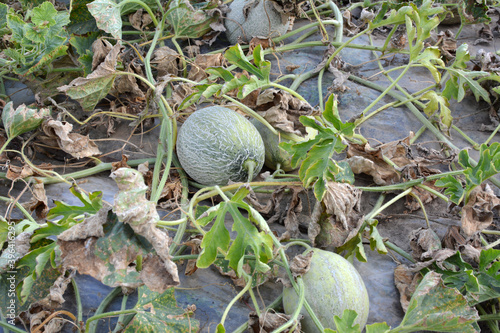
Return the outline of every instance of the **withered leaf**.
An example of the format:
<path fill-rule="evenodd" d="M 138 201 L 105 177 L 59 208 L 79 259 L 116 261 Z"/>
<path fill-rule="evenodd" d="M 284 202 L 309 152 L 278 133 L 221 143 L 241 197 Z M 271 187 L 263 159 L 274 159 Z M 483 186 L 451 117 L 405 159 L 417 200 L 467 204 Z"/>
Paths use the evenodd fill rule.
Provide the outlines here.
<path fill-rule="evenodd" d="M 118 94 L 127 94 L 127 99 L 141 98 L 145 98 L 145 94 L 140 88 L 138 83 L 138 79 L 131 75 L 119 75 L 115 81 L 114 88 Z M 137 69 L 131 62 L 127 67 L 127 72 L 136 74 L 141 75 L 142 71 L 139 66 Z"/>
<path fill-rule="evenodd" d="M 48 200 L 46 194 L 43 183 L 35 183 L 31 189 L 32 197 L 29 202 L 23 203 L 23 207 L 24 207 L 29 211 L 35 211 L 38 218 L 42 219 L 46 218 L 49 210 L 48 204 Z"/>
<path fill-rule="evenodd" d="M 397 266 L 394 272 L 394 279 L 395 285 L 399 292 L 400 296 L 400 302 L 404 312 L 406 312 L 409 305 L 410 300 L 416 288 L 419 284 L 422 279 L 422 276 L 420 272 L 414 272 L 409 269 L 408 266 L 402 264 Z"/>
<path fill-rule="evenodd" d="M 191 64 L 191 68 L 188 74 L 188 79 L 198 82 L 203 80 L 208 77 L 205 70 L 210 67 L 219 67 L 225 65 L 225 59 L 222 53 L 218 53 L 216 54 L 197 54 L 195 59 L 193 63 Z"/>
<path fill-rule="evenodd" d="M 412 255 L 416 260 L 421 261 L 425 260 L 431 257 L 434 251 L 441 249 L 441 241 L 435 232 L 431 229 L 423 228 L 419 228 L 411 232 L 409 237 L 410 241 L 410 246 L 412 250 Z"/>
<path fill-rule="evenodd" d="M 143 7 L 136 11 L 136 12 L 129 15 L 129 21 L 131 24 L 136 30 L 143 31 L 144 28 L 153 22 L 151 17 L 148 12 L 144 12 Z"/>
<path fill-rule="evenodd" d="M 57 236 L 58 240 L 67 241 L 84 240 L 91 237 L 103 237 L 104 233 L 103 226 L 107 221 L 108 214 L 111 209 L 108 205 L 105 205 L 95 214 L 91 216 L 87 217 L 81 222 L 66 230 Z"/>
<path fill-rule="evenodd" d="M 361 196 L 362 191 L 351 185 L 344 183 L 328 182 L 326 193 L 322 202 L 315 205 L 312 218 L 308 228 L 308 236 L 315 246 L 322 247 L 332 246 L 336 247 L 340 247 L 357 234 L 361 225 L 363 220 L 360 212 Z"/>
<path fill-rule="evenodd" d="M 78 159 L 81 158 L 93 156 L 101 154 L 100 150 L 94 142 L 90 139 L 88 135 L 86 136 L 76 133 L 71 133 L 73 126 L 69 123 L 51 119 L 46 121 L 42 124 L 42 128 L 45 134 L 51 139 L 55 139 L 62 150 L 67 153 Z"/>
<path fill-rule="evenodd" d="M 113 48 L 113 46 L 108 40 L 103 38 L 100 38 L 93 42 L 92 45 L 93 56 L 92 65 L 92 71 L 93 71 L 105 60 L 106 56 L 110 53 Z"/>
<path fill-rule="evenodd" d="M 178 272 L 175 263 L 171 261 L 171 257 L 169 251 L 170 238 L 167 234 L 156 227 L 159 217 L 154 203 L 146 199 L 146 193 L 148 188 L 144 183 L 143 176 L 137 170 L 126 168 L 120 168 L 112 173 L 111 176 L 117 183 L 119 190 L 115 197 L 113 209 L 120 221 L 131 226 L 135 233 L 144 237 L 149 241 L 162 260 L 167 273 L 165 277 L 169 282 L 170 286 L 174 286 L 179 284 Z"/>
<path fill-rule="evenodd" d="M 49 293 L 46 297 L 31 304 L 30 306 L 30 310 L 35 308 L 40 307 L 44 310 L 54 310 L 61 307 L 65 301 L 64 297 L 63 297 L 68 285 L 77 272 L 72 270 L 68 275 L 64 272 L 59 276 L 50 288 Z"/>
<path fill-rule="evenodd" d="M 8 168 L 6 174 L 6 178 L 10 180 L 14 181 L 18 179 L 23 179 L 31 176 L 35 173 L 34 172 L 30 166 L 26 164 L 25 164 L 21 166 L 17 166 L 9 163 Z"/>
<path fill-rule="evenodd" d="M 310 266 L 311 259 L 314 252 L 310 251 L 304 255 L 296 255 L 292 260 L 290 263 L 290 269 L 294 277 L 301 276 L 303 276 L 309 270 Z"/>
<path fill-rule="evenodd" d="M 181 68 L 179 63 L 180 55 L 174 50 L 166 46 L 162 46 L 154 51 L 154 57 L 151 63 L 159 64 L 157 66 L 158 73 L 158 77 L 164 76 L 170 74 L 177 76 Z"/>
<path fill-rule="evenodd" d="M 493 212 L 500 210 L 500 200 L 491 189 L 488 184 L 484 183 L 472 190 L 469 196 L 469 200 L 462 210 L 461 225 L 463 231 L 469 237 L 487 228 L 492 224 L 494 215 Z"/>
<path fill-rule="evenodd" d="M 273 332 L 278 328 L 290 320 L 291 316 L 283 313 L 278 313 L 268 311 L 261 313 L 261 316 L 259 317 L 256 312 L 250 312 L 248 324 L 249 328 L 249 332 L 258 333 L 269 333 Z M 289 333 L 301 333 L 301 325 L 299 321 L 292 331 L 288 329 L 282 332 Z M 302 315 L 300 315 L 299 320 L 301 319 Z"/>
<path fill-rule="evenodd" d="M 260 93 L 256 102 L 256 109 L 260 115 L 266 119 L 272 126 L 284 132 L 299 135 L 305 135 L 306 133 L 305 127 L 299 122 L 299 117 L 303 115 L 306 116 L 315 114 L 316 110 L 308 103 L 300 100 L 287 92 L 278 89 L 270 88 Z"/>
<path fill-rule="evenodd" d="M 202 238 L 201 234 L 196 236 L 192 237 L 187 241 L 182 244 L 188 246 L 191 250 L 190 254 L 199 254 L 201 251 L 201 244 Z M 185 271 L 185 275 L 189 276 L 196 272 L 197 268 L 196 263 L 196 259 L 189 259 L 187 262 Z"/>

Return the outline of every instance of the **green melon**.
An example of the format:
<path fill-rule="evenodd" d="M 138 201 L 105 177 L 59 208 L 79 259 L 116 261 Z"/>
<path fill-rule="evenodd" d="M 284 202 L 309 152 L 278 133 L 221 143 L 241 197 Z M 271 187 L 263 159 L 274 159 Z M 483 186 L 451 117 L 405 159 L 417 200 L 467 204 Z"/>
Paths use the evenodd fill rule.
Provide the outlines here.
<path fill-rule="evenodd" d="M 280 142 L 288 142 L 288 140 L 284 140 L 279 136 L 273 133 L 270 129 L 256 119 L 254 118 L 250 121 L 257 129 L 262 137 L 264 143 L 265 149 L 265 165 L 269 168 L 276 171 L 279 163 L 281 169 L 288 172 L 294 170 L 291 165 L 291 160 L 292 156 L 288 152 L 278 146 Z"/>
<path fill-rule="evenodd" d="M 237 182 L 248 181 L 250 165 L 253 165 L 253 175 L 257 175 L 264 163 L 265 148 L 261 137 L 258 131 L 247 119 L 230 109 L 218 106 L 212 106 L 197 111 L 190 115 L 181 127 L 178 134 L 176 148 L 179 161 L 186 173 L 197 182 L 204 185 L 225 185 L 230 181 Z"/>
<path fill-rule="evenodd" d="M 268 0 L 234 0 L 229 7 L 230 11 L 227 16 L 224 22 L 226 30 L 226 35 L 231 44 L 237 44 L 240 37 L 243 42 L 248 42 L 254 37 L 272 38 L 280 36 L 286 33 L 289 27 L 288 16 L 276 10 L 272 1 Z M 247 11 L 248 15 L 246 18 L 243 10 L 246 4 L 252 4 Z"/>
<path fill-rule="evenodd" d="M 369 302 L 367 290 L 361 277 L 353 265 L 341 256 L 334 253 L 314 248 L 309 271 L 302 276 L 305 288 L 305 298 L 317 316 L 319 320 L 325 328 L 336 329 L 333 318 L 336 314 L 341 317 L 345 309 L 355 310 L 358 315 L 354 323 L 359 324 L 362 331 L 367 322 L 369 310 Z M 283 295 L 283 301 L 284 309 L 286 314 L 292 314 L 296 307 L 298 301 L 298 297 L 294 289 L 290 288 L 284 288 Z M 301 322 L 303 331 L 307 333 L 319 332 L 306 310 L 302 308 L 301 313 L 305 316 Z"/>

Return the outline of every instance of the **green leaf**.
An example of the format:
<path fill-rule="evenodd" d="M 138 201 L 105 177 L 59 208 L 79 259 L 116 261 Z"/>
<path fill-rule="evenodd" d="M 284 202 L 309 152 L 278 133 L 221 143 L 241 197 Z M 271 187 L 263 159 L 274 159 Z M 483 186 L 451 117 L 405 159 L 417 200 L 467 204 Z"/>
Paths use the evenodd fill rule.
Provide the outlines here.
<path fill-rule="evenodd" d="M 413 7 L 409 6 L 404 6 L 397 9 L 392 9 L 388 15 L 386 15 L 389 8 L 389 4 L 382 4 L 382 8 L 373 21 L 369 21 L 369 29 L 372 30 L 376 28 L 384 26 L 389 25 L 401 24 L 405 22 L 406 15 L 411 15 L 414 11 Z"/>
<path fill-rule="evenodd" d="M 389 252 L 388 251 L 384 243 L 384 241 L 382 237 L 379 233 L 376 227 L 378 223 L 378 221 L 374 220 L 375 221 L 371 222 L 369 227 L 370 229 L 370 248 L 372 251 L 376 249 L 379 254 L 386 254 Z"/>
<path fill-rule="evenodd" d="M 468 44 L 464 43 L 463 42 L 456 50 L 456 55 L 454 61 L 450 67 L 457 69 L 465 69 L 467 68 L 467 64 L 470 60 L 470 55 L 468 49 Z"/>
<path fill-rule="evenodd" d="M 72 36 L 69 41 L 70 45 L 74 48 L 79 56 L 78 60 L 84 67 L 84 75 L 86 76 L 91 73 L 92 69 L 92 62 L 93 58 L 92 45 L 99 35 L 98 33 L 91 33 L 86 36 Z"/>
<path fill-rule="evenodd" d="M 476 322 L 479 318 L 477 311 L 468 305 L 467 301 L 462 294 L 455 289 L 446 287 L 441 279 L 441 275 L 431 271 L 425 275 L 423 279 L 415 291 L 411 299 L 406 313 L 399 327 L 394 330 L 403 331 L 418 331 L 457 332 L 470 333 L 477 332 L 472 324 Z"/>
<path fill-rule="evenodd" d="M 446 176 L 441 178 L 435 182 L 435 186 L 441 187 L 445 188 L 444 194 L 449 196 L 452 201 L 453 202 L 458 205 L 463 199 L 465 195 L 465 191 L 461 183 L 451 175 Z"/>
<path fill-rule="evenodd" d="M 95 19 L 89 11 L 87 5 L 93 0 L 72 0 L 72 7 L 70 15 L 70 22 L 67 26 L 66 29 L 68 33 L 82 36 L 90 32 L 95 32 L 99 31 L 97 24 Z"/>
<path fill-rule="evenodd" d="M 362 234 L 360 231 L 356 236 L 352 238 L 347 242 L 343 245 L 341 247 L 337 248 L 337 253 L 342 253 L 343 251 L 347 251 L 345 255 L 346 258 L 350 257 L 353 255 L 355 255 L 357 259 L 361 262 L 367 262 L 367 259 L 363 244 Z"/>
<path fill-rule="evenodd" d="M 337 164 L 340 170 L 339 170 L 337 174 L 335 174 L 335 181 L 338 182 L 343 183 L 354 184 L 355 178 L 354 174 L 349 164 L 346 160 L 344 160 L 337 163 Z"/>
<path fill-rule="evenodd" d="M 341 318 L 335 314 L 334 319 L 336 330 L 326 329 L 325 332 L 352 333 L 361 333 L 360 324 L 354 324 L 355 320 L 358 315 L 355 310 L 345 309 Z"/>
<path fill-rule="evenodd" d="M 196 10 L 190 5 L 181 0 L 174 0 L 170 6 L 171 9 L 166 12 L 167 21 L 172 27 L 177 38 L 197 38 L 201 37 L 212 30 L 209 24 L 216 22 L 218 18 L 217 16 L 213 17 L 207 14 L 201 9 Z"/>
<path fill-rule="evenodd" d="M 40 27 L 48 27 L 56 24 L 55 16 L 57 15 L 57 11 L 52 3 L 46 1 L 39 6 L 34 8 L 31 13 L 31 22 Z"/>
<path fill-rule="evenodd" d="M 234 75 L 229 71 L 226 69 L 222 67 L 210 67 L 206 69 L 206 73 L 213 76 L 221 78 L 225 81 L 228 82 L 234 79 Z"/>
<path fill-rule="evenodd" d="M 36 242 L 44 238 L 46 238 L 50 236 L 56 236 L 67 230 L 71 227 L 69 223 L 65 223 L 61 225 L 53 222 L 47 221 L 47 226 L 45 226 L 34 231 L 34 233 L 31 239 L 31 242 Z M 72 219 L 64 219 L 64 221 L 69 222 Z"/>
<path fill-rule="evenodd" d="M 468 194 L 475 187 L 479 185 L 489 178 L 499 173 L 500 171 L 500 143 L 494 142 L 489 146 L 483 143 L 480 147 L 480 157 L 475 167 L 470 167 L 465 170 L 464 174 L 466 177 L 466 190 Z"/>
<path fill-rule="evenodd" d="M 228 210 L 228 205 L 223 201 L 219 206 L 218 210 L 212 213 L 209 217 L 217 216 L 211 228 L 204 236 L 200 246 L 202 249 L 197 261 L 197 266 L 200 268 L 207 268 L 215 261 L 218 251 L 227 252 L 231 239 L 229 233 L 224 224 L 226 214 Z"/>
<path fill-rule="evenodd" d="M 70 192 L 83 203 L 83 206 L 75 206 L 69 205 L 61 201 L 54 201 L 55 206 L 50 210 L 48 214 L 47 219 L 53 219 L 60 216 L 64 219 L 69 219 L 82 214 L 95 214 L 103 207 L 102 200 L 102 192 L 98 191 L 90 193 L 88 196 L 83 192 L 77 190 L 75 186 L 70 187 Z"/>
<path fill-rule="evenodd" d="M 251 74 L 257 76 L 260 80 L 269 79 L 269 77 L 265 77 L 261 70 L 250 63 L 246 58 L 240 45 L 236 44 L 228 49 L 224 54 L 224 56 L 231 64 L 235 65 L 241 69 L 246 71 Z"/>
<path fill-rule="evenodd" d="M 16 236 L 15 231 L 12 230 L 10 234 L 9 231 L 9 222 L 6 221 L 5 218 L 4 218 L 0 216 L 0 249 L 4 249 L 3 248 L 4 243 L 8 240 L 6 239 L 11 238 Z"/>
<path fill-rule="evenodd" d="M 17 70 L 18 74 L 24 75 L 28 75 L 33 73 L 45 66 L 53 62 L 57 58 L 65 55 L 68 48 L 68 46 L 64 45 L 58 45 L 49 52 L 43 54 L 40 58 L 35 60 L 35 63 L 28 67 L 23 67 L 19 70 Z M 65 41 L 65 38 L 55 36 L 50 40 L 56 40 L 61 43 Z"/>
<path fill-rule="evenodd" d="M 111 0 L 95 0 L 87 5 L 89 11 L 95 19 L 98 27 L 106 32 L 111 34 L 115 38 L 120 40 L 122 37 L 122 21 L 121 16 L 120 7 L 115 1 Z"/>
<path fill-rule="evenodd" d="M 415 62 L 419 63 L 425 66 L 431 73 L 436 83 L 439 83 L 441 80 L 441 75 L 436 66 L 437 65 L 444 67 L 445 65 L 441 57 L 439 48 L 435 47 L 426 47 L 423 52 L 416 57 Z"/>
<path fill-rule="evenodd" d="M 325 109 L 323 113 L 324 118 L 333 125 L 334 128 L 343 135 L 348 137 L 352 136 L 354 132 L 355 124 L 350 122 L 344 123 L 341 121 L 337 105 L 337 101 L 336 97 L 332 94 L 327 101 L 325 105 Z"/>
<path fill-rule="evenodd" d="M 96 78 L 79 78 L 73 81 L 81 82 L 83 84 L 63 86 L 59 88 L 60 91 L 64 91 L 67 95 L 73 99 L 77 100 L 85 111 L 93 111 L 98 102 L 105 98 L 111 89 L 117 74 L 110 74 L 108 75 L 100 76 Z"/>
<path fill-rule="evenodd" d="M 272 241 L 271 237 L 263 232 L 260 232 L 253 221 L 255 212 L 243 200 L 249 192 L 247 188 L 242 188 L 228 201 L 221 202 L 216 210 L 212 212 L 209 216 L 215 216 L 215 220 L 211 228 L 204 236 L 201 245 L 202 251 L 197 262 L 197 267 L 204 268 L 209 266 L 215 261 L 218 251 L 225 255 L 225 259 L 229 261 L 229 266 L 238 273 L 238 277 L 242 274 L 241 269 L 245 254 L 249 251 L 256 257 L 255 270 L 258 272 L 264 272 L 270 269 L 267 263 L 272 257 Z M 223 223 L 228 212 L 233 219 L 232 230 L 236 232 L 236 238 L 231 242 L 230 234 Z M 245 217 L 240 211 L 240 209 L 245 210 L 248 214 L 249 218 Z"/>
<path fill-rule="evenodd" d="M 6 4 L 0 3 L 0 29 L 2 29 L 6 27 L 7 25 L 7 17 L 8 7 Z M 0 30 L 0 31 L 4 31 L 2 30 Z"/>
<path fill-rule="evenodd" d="M 173 332 L 177 333 L 186 332 L 196 332 L 200 330 L 200 325 L 199 321 L 191 317 L 194 313 L 178 307 L 175 297 L 175 292 L 174 288 L 169 288 L 162 294 L 149 290 L 146 286 L 141 286 L 138 290 L 139 297 L 137 303 L 134 307 L 137 311 L 131 323 L 125 328 L 124 332 L 128 333 L 143 332 Z"/>
<path fill-rule="evenodd" d="M 366 333 L 386 333 L 390 332 L 391 328 L 386 322 L 382 322 L 384 323 L 376 323 L 369 325 L 366 326 Z"/>
<path fill-rule="evenodd" d="M 439 118 L 440 122 L 444 125 L 447 132 L 451 128 L 452 124 L 453 117 L 451 115 L 451 111 L 449 108 L 449 103 L 446 97 L 438 94 L 434 91 L 429 91 L 422 95 L 420 99 L 425 100 L 430 100 L 425 106 L 424 111 L 429 118 L 437 112 L 439 112 Z"/>
<path fill-rule="evenodd" d="M 50 115 L 50 111 L 48 108 L 36 109 L 27 107 L 23 104 L 19 106 L 14 110 L 12 102 L 8 102 L 4 107 L 2 114 L 2 121 L 8 138 L 11 139 L 29 131 L 31 131 L 39 127 L 43 121 L 45 116 Z"/>
<path fill-rule="evenodd" d="M 448 70 L 451 76 L 450 80 L 447 81 L 445 88 L 442 93 L 448 100 L 453 97 L 459 102 L 465 97 L 466 89 L 470 89 L 476 98 L 477 102 L 482 97 L 486 102 L 491 103 L 488 92 L 476 81 L 474 79 L 478 77 L 483 77 L 491 75 L 487 72 L 477 71 L 468 71 L 460 69 L 448 68 Z"/>
<path fill-rule="evenodd" d="M 22 44 L 23 40 L 25 40 L 25 28 L 27 25 L 24 21 L 24 19 L 17 14 L 13 13 L 14 12 L 10 12 L 7 16 L 7 25 L 12 32 L 11 41 L 15 42 L 19 44 Z"/>
<path fill-rule="evenodd" d="M 21 287 L 20 297 L 21 303 L 24 303 L 27 299 L 31 292 L 31 290 L 36 279 L 40 277 L 42 273 L 45 269 L 47 263 L 54 260 L 54 251 L 57 245 L 57 242 L 52 242 L 47 245 L 37 248 L 31 251 L 19 260 L 17 267 L 19 268 L 26 267 L 30 268 L 26 278 L 20 283 Z"/>

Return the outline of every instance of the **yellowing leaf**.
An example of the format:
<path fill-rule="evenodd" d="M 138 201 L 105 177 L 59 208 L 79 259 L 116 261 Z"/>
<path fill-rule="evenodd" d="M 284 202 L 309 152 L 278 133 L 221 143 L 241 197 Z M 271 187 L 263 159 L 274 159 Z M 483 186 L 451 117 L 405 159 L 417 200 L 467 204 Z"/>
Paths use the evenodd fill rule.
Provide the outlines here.
<path fill-rule="evenodd" d="M 439 95 L 434 91 L 428 91 L 420 98 L 423 100 L 430 100 L 425 106 L 424 111 L 426 115 L 430 117 L 439 111 L 439 119 L 444 126 L 447 131 L 451 128 L 452 124 L 453 117 L 451 115 L 451 111 L 449 108 L 449 102 L 447 98 L 441 95 Z"/>

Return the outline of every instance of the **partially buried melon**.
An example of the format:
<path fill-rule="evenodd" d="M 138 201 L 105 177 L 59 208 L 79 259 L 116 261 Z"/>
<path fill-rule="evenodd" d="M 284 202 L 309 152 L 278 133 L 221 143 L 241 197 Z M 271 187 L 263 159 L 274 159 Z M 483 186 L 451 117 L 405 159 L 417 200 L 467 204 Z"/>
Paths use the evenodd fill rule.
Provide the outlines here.
<path fill-rule="evenodd" d="M 230 109 L 218 106 L 213 106 L 196 111 L 190 115 L 181 127 L 178 134 L 176 146 L 177 154 L 180 164 L 187 174 L 197 182 L 204 185 L 226 185 L 229 181 L 238 182 L 246 182 L 259 173 L 264 163 L 265 148 L 261 136 L 255 127 L 245 117 Z"/>
<path fill-rule="evenodd" d="M 333 319 L 335 315 L 342 317 L 344 310 L 348 309 L 356 311 L 358 315 L 354 324 L 359 324 L 362 331 L 367 322 L 369 310 L 369 302 L 367 290 L 361 277 L 353 265 L 341 256 L 331 252 L 318 249 L 313 249 L 313 253 L 310 264 L 310 268 L 302 277 L 305 288 L 305 298 L 315 313 L 319 320 L 325 328 L 335 329 L 335 324 Z M 285 287 L 283 293 L 283 301 L 284 309 L 286 314 L 292 314 L 296 308 L 298 301 L 298 295 L 292 287 Z M 301 322 L 303 331 L 307 333 L 314 333 L 319 331 L 304 306 L 301 311 L 305 318 Z"/>

